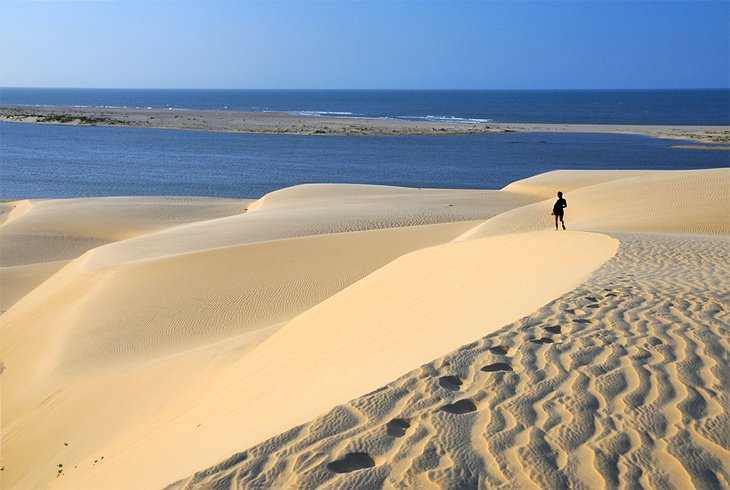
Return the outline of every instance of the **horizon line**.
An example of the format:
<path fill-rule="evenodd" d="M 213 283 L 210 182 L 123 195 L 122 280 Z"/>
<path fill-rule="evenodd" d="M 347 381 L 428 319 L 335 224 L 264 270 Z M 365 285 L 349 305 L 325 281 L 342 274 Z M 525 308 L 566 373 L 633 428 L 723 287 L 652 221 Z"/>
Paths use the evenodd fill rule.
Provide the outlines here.
<path fill-rule="evenodd" d="M 730 90 L 730 86 L 726 87 L 632 87 L 604 88 L 510 88 L 275 88 L 246 88 L 224 87 L 219 88 L 203 87 L 78 87 L 56 86 L 0 86 L 0 90 L 7 89 L 53 89 L 76 90 L 201 90 L 212 90 L 281 91 L 635 91 L 690 90 Z"/>

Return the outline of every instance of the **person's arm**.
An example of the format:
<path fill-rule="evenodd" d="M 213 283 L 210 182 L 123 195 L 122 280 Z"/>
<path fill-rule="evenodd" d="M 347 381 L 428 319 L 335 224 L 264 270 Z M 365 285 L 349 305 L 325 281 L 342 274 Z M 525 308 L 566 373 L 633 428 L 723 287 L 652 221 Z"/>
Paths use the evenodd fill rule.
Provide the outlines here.
<path fill-rule="evenodd" d="M 564 200 L 563 204 L 563 208 L 567 208 L 568 207 L 567 202 L 567 200 Z"/>

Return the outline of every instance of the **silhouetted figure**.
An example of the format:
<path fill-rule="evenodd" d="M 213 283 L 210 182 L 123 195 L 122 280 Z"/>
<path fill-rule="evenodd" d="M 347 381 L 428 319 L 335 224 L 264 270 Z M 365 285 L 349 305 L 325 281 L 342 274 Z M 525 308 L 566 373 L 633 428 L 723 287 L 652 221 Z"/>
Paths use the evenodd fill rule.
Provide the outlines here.
<path fill-rule="evenodd" d="M 563 193 L 558 191 L 557 195 L 558 199 L 554 204 L 552 214 L 555 218 L 555 229 L 558 230 L 558 219 L 560 220 L 563 230 L 566 229 L 563 218 L 564 218 L 564 210 L 567 206 L 567 201 L 562 197 Z"/>

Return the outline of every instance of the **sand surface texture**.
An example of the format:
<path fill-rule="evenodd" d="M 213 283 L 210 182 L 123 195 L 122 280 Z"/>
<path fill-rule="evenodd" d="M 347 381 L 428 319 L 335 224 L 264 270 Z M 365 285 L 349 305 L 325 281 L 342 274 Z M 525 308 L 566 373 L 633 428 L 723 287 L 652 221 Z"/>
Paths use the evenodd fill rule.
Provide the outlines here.
<path fill-rule="evenodd" d="M 716 488 L 728 486 L 728 322 L 730 202 L 730 169 L 681 172 L 553 172 L 515 183 L 500 191 L 449 191 L 351 185 L 305 185 L 274 192 L 256 201 L 191 198 L 123 198 L 17 201 L 0 206 L 1 353 L 2 357 L 2 488 L 159 488 L 169 485 L 196 488 L 324 486 L 557 487 L 635 486 Z M 566 192 L 568 232 L 553 231 L 549 213 L 557 187 Z"/>
<path fill-rule="evenodd" d="M 621 133 L 708 143 L 704 146 L 688 146 L 695 149 L 730 150 L 730 126 L 615 125 L 603 124 L 550 124 L 419 121 L 357 117 L 304 116 L 285 112 L 266 112 L 199 110 L 175 110 L 144 108 L 119 108 L 0 105 L 0 121 L 28 123 L 79 125 L 114 126 L 270 134 L 334 135 L 358 136 L 375 135 L 379 136 L 471 134 L 489 134 L 511 132 Z"/>

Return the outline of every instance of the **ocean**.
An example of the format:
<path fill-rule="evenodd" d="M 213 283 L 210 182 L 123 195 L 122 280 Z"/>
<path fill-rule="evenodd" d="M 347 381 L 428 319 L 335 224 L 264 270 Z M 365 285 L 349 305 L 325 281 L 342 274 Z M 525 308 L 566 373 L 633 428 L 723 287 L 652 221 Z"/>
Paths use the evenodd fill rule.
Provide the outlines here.
<path fill-rule="evenodd" d="M 410 90 L 173 90 L 0 88 L 0 103 L 6 104 L 107 107 L 271 111 L 288 112 L 305 115 L 321 115 L 351 117 L 374 117 L 417 120 L 481 121 L 523 123 L 553 123 L 693 125 L 730 125 L 730 90 Z"/>
<path fill-rule="evenodd" d="M 242 134 L 115 127 L 95 127 L 0 123 L 0 199 L 135 195 L 188 195 L 255 198 L 282 187 L 317 182 L 383 184 L 413 187 L 498 189 L 513 181 L 556 169 L 687 169 L 730 166 L 729 152 L 671 148 L 691 143 L 620 134 L 529 133 L 453 136 L 415 136 L 363 137 Z M 7 104 L 272 110 L 316 114 L 347 113 L 371 117 L 487 119 L 503 122 L 537 122 L 651 124 L 729 124 L 729 91 L 632 91 L 628 92 L 582 91 L 517 91 L 511 92 L 443 91 L 227 91 L 38 89 L 1 89 L 0 102 Z"/>

